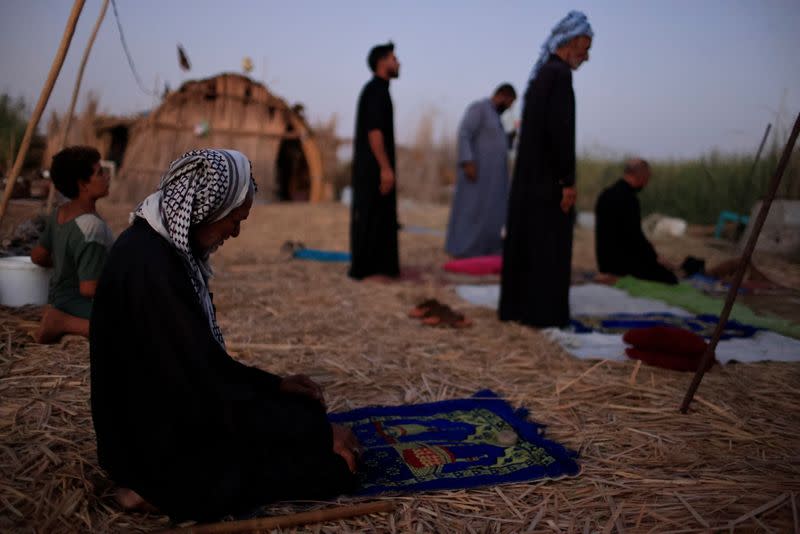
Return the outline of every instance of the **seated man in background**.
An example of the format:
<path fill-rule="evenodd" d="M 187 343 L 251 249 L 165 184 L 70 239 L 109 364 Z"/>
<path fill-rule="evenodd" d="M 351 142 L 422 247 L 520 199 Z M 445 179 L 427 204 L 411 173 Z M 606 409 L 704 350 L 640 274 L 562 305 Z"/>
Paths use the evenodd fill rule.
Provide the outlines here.
<path fill-rule="evenodd" d="M 647 184 L 651 175 L 650 167 L 647 161 L 637 158 L 626 161 L 622 178 L 601 193 L 596 203 L 595 244 L 599 272 L 619 276 L 631 275 L 637 278 L 675 285 L 678 281 L 670 264 L 659 256 L 642 231 L 640 206 L 637 195 Z"/>
<path fill-rule="evenodd" d="M 34 339 L 39 343 L 53 343 L 65 334 L 74 334 L 88 337 L 90 315 L 97 282 L 102 272 L 108 251 L 113 242 L 113 235 L 109 227 L 97 213 L 96 202 L 109 194 L 109 177 L 100 164 L 100 153 L 95 149 L 90 147 L 74 146 L 63 149 L 53 157 L 51 168 L 52 181 L 57 190 L 70 200 L 48 217 L 45 228 L 31 254 L 32 262 L 43 267 L 52 267 L 54 272 L 51 279 L 48 300 L 39 329 L 34 333 Z"/>

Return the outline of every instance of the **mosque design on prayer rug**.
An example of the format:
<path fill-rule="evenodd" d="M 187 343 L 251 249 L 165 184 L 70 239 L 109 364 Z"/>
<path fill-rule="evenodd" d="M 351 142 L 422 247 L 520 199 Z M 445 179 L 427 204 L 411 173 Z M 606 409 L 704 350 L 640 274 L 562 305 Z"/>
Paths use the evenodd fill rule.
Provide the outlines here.
<path fill-rule="evenodd" d="M 671 326 L 683 328 L 706 338 L 711 338 L 719 320 L 718 316 L 708 314 L 684 317 L 667 313 L 655 313 L 633 314 L 622 313 L 597 316 L 578 316 L 571 319 L 571 327 L 576 334 L 595 332 L 610 334 L 623 333 L 632 329 L 660 326 Z M 761 329 L 740 323 L 729 318 L 721 336 L 721 340 L 751 337 Z"/>
<path fill-rule="evenodd" d="M 331 422 L 345 425 L 351 428 L 364 448 L 359 471 L 360 495 L 370 495 L 388 492 L 401 493 L 466 488 L 577 475 L 580 469 L 576 461 L 577 453 L 543 437 L 542 426 L 527 420 L 528 411 L 524 408 L 516 410 L 490 390 L 482 390 L 470 398 L 392 407 L 369 407 L 329 415 Z"/>

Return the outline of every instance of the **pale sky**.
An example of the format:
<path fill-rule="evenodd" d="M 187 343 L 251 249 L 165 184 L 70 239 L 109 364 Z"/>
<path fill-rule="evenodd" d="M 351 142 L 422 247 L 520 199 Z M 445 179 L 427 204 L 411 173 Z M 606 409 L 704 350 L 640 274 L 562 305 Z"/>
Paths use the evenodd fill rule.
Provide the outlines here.
<path fill-rule="evenodd" d="M 365 59 L 370 46 L 393 39 L 401 65 L 400 78 L 392 82 L 397 134 L 400 142 L 409 142 L 421 116 L 435 110 L 440 131 L 453 133 L 467 104 L 488 95 L 499 82 L 510 81 L 522 96 L 526 88 L 528 74 L 551 27 L 572 8 L 585 11 L 596 32 L 590 60 L 575 73 L 578 150 L 602 154 L 638 154 L 650 158 L 692 157 L 717 149 L 726 152 L 754 152 L 767 123 L 780 117 L 785 131 L 800 109 L 800 0 L 620 0 L 563 2 L 418 0 L 390 1 L 116 0 L 122 24 L 137 70 L 149 89 L 166 82 L 174 89 L 187 79 L 207 77 L 223 71 L 241 72 L 242 57 L 250 55 L 255 66 L 252 75 L 291 103 L 302 102 L 312 122 L 338 115 L 340 135 L 351 137 L 357 94 L 370 76 Z M 73 2 L 67 0 L 0 0 L 0 91 L 27 98 L 32 110 L 52 62 Z M 121 115 L 151 108 L 153 100 L 138 89 L 122 49 L 112 9 L 109 8 L 86 70 L 79 110 L 89 89 L 99 94 L 102 111 Z M 47 109 L 61 111 L 67 109 L 80 59 L 102 2 L 87 0 L 70 50 Z M 179 70 L 175 44 L 183 44 L 193 65 L 190 73 Z M 520 102 L 509 113 L 520 114 Z"/>

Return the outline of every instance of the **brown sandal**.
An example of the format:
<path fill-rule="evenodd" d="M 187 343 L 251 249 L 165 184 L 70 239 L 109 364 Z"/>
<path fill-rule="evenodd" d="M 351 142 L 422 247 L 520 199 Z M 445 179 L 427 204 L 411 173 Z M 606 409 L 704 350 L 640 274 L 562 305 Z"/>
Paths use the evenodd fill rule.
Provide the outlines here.
<path fill-rule="evenodd" d="M 423 319 L 423 323 L 430 326 L 447 326 L 455 328 L 466 328 L 472 326 L 472 321 L 468 319 L 461 313 L 455 312 L 449 306 L 443 305 L 437 310 L 437 313 Z"/>
<path fill-rule="evenodd" d="M 409 317 L 414 318 L 420 319 L 430 317 L 432 312 L 438 308 L 442 307 L 442 305 L 438 300 L 434 299 L 426 299 L 418 304 L 412 309 L 408 313 Z"/>

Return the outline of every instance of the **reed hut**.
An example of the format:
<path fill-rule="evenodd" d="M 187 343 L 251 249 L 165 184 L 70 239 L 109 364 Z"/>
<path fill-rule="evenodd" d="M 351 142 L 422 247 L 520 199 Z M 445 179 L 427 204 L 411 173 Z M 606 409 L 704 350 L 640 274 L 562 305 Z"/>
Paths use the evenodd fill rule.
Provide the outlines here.
<path fill-rule="evenodd" d="M 273 94 L 262 84 L 240 74 L 224 73 L 207 79 L 188 81 L 175 91 L 167 92 L 157 108 L 142 116 L 131 118 L 101 117 L 94 115 L 95 106 L 87 106 L 92 115 L 73 122 L 68 144 L 80 143 L 95 146 L 105 159 L 112 160 L 117 164 L 116 182 L 113 186 L 112 198 L 122 201 L 135 202 L 154 189 L 169 163 L 182 153 L 192 149 L 216 147 L 236 149 L 246 154 L 252 162 L 254 176 L 259 184 L 259 201 L 303 201 L 318 202 L 330 200 L 333 192 L 332 184 L 324 177 L 322 156 L 312 130 L 304 118 L 302 105 L 290 106 L 285 100 Z M 54 117 L 48 129 L 48 154 L 52 156 L 61 140 L 61 121 Z"/>

